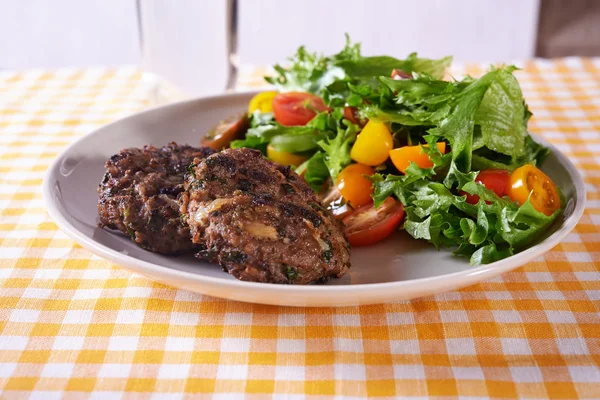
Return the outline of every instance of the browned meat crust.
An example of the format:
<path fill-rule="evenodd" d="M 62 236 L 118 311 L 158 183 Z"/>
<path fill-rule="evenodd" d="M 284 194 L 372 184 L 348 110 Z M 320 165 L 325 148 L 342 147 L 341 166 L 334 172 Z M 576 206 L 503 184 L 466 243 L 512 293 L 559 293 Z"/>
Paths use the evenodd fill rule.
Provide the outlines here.
<path fill-rule="evenodd" d="M 180 198 L 181 212 L 186 215 L 192 234 L 192 241 L 200 246 L 197 257 L 221 264 L 222 268 L 241 280 L 263 282 L 305 284 L 342 276 L 350 265 L 349 246 L 341 225 L 320 203 L 312 189 L 289 168 L 278 165 L 265 159 L 259 151 L 247 149 L 228 149 L 202 160 L 197 158 L 186 177 L 185 191 Z"/>
<path fill-rule="evenodd" d="M 146 145 L 143 149 L 131 148 L 122 150 L 106 162 L 106 173 L 99 187 L 98 213 L 100 218 L 99 226 L 119 230 L 129 237 L 140 247 L 157 253 L 170 254 L 180 253 L 195 247 L 191 240 L 189 228 L 181 216 L 177 199 L 183 189 L 184 174 L 193 159 L 202 159 L 215 152 L 208 148 L 196 148 L 185 145 L 181 146 L 171 143 L 161 148 Z"/>

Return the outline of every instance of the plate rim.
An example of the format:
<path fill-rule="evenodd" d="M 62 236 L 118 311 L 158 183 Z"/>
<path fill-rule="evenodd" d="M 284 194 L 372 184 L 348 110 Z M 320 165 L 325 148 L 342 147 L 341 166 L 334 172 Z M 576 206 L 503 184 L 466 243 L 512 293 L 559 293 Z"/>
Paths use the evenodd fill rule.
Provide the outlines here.
<path fill-rule="evenodd" d="M 540 136 L 532 134 L 536 141 L 550 148 L 573 179 L 576 204 L 572 214 L 563 221 L 561 227 L 541 242 L 514 255 L 496 262 L 446 274 L 422 278 L 399 281 L 357 284 L 327 285 L 297 285 L 269 284 L 228 279 L 197 274 L 190 272 L 173 269 L 123 254 L 88 237 L 71 224 L 65 216 L 60 212 L 53 199 L 51 179 L 61 162 L 73 148 L 93 135 L 97 135 L 104 130 L 125 120 L 132 119 L 161 110 L 180 107 L 194 102 L 215 100 L 250 96 L 258 91 L 243 91 L 195 98 L 153 107 L 131 114 L 101 126 L 74 141 L 61 151 L 49 166 L 44 175 L 42 185 L 43 202 L 49 215 L 59 228 L 77 243 L 91 252 L 121 267 L 147 276 L 144 271 L 151 271 L 154 275 L 148 279 L 157 280 L 154 274 L 166 275 L 179 279 L 198 281 L 200 283 L 236 289 L 259 289 L 264 292 L 280 292 L 284 287 L 287 294 L 329 293 L 334 292 L 338 295 L 345 293 L 349 294 L 380 289 L 402 289 L 408 286 L 442 283 L 435 293 L 439 293 L 472 284 L 498 275 L 521 266 L 548 251 L 560 243 L 575 227 L 583 215 L 586 203 L 586 190 L 583 178 L 571 160 L 550 142 Z M 462 279 L 456 284 L 456 278 Z M 382 298 L 382 302 L 391 301 Z M 518 257 L 520 262 L 514 262 Z"/>

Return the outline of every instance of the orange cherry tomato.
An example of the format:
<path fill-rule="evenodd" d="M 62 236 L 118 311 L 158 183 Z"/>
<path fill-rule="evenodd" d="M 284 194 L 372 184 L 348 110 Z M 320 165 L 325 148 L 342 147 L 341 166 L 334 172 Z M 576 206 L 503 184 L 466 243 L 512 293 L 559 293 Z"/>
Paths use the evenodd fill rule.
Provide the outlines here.
<path fill-rule="evenodd" d="M 373 186 L 371 181 L 364 177 L 364 175 L 370 176 L 374 174 L 374 169 L 369 166 L 361 164 L 351 164 L 345 168 L 338 174 L 337 181 L 337 186 L 343 198 L 353 207 L 358 207 L 372 202 L 371 195 L 373 191 Z"/>
<path fill-rule="evenodd" d="M 375 208 L 373 204 L 363 206 L 358 208 L 351 214 L 343 219 L 346 229 L 346 233 L 350 244 L 355 247 L 372 245 L 390 236 L 398 227 L 404 215 L 404 209 L 402 204 L 390 197 L 378 208 Z"/>
<path fill-rule="evenodd" d="M 538 211 L 543 213 L 548 216 L 552 215 L 555 211 L 561 207 L 561 202 L 559 194 L 555 184 L 549 177 L 536 167 L 530 164 L 527 164 L 514 170 L 510 176 L 505 189 L 506 194 L 514 201 L 522 205 L 530 198 L 532 206 Z"/>
<path fill-rule="evenodd" d="M 494 191 L 494 192 L 498 197 L 502 197 L 505 193 L 506 186 L 509 178 L 509 173 L 507 170 L 497 169 L 489 169 L 480 171 L 475 181 L 483 185 L 487 188 Z M 471 195 L 461 191 L 461 195 L 466 195 L 466 202 L 472 204 L 477 204 L 480 198 L 476 195 Z"/>
<path fill-rule="evenodd" d="M 412 161 L 421 168 L 429 168 L 433 167 L 433 163 L 427 154 L 422 152 L 421 145 L 415 146 L 404 146 L 390 151 L 389 154 L 394 165 L 400 172 L 405 172 L 409 166 Z M 439 151 L 444 154 L 446 150 L 446 142 L 439 142 L 436 144 Z M 426 144 L 422 147 L 428 147 Z"/>
<path fill-rule="evenodd" d="M 393 147 L 393 138 L 389 129 L 385 123 L 369 121 L 358 136 L 351 150 L 351 158 L 355 161 L 366 165 L 375 166 L 383 163 L 388 159 L 390 151 Z"/>
<path fill-rule="evenodd" d="M 317 112 L 322 112 L 328 110 L 328 108 L 320 97 L 309 93 L 299 92 L 278 93 L 273 99 L 272 104 L 275 120 L 284 126 L 298 126 L 305 125 L 316 116 Z"/>
<path fill-rule="evenodd" d="M 230 142 L 234 140 L 243 138 L 249 126 L 249 122 L 248 115 L 244 113 L 242 116 L 235 116 L 221 122 L 212 128 L 201 141 L 201 145 L 210 147 L 216 150 L 221 150 L 229 146 Z"/>

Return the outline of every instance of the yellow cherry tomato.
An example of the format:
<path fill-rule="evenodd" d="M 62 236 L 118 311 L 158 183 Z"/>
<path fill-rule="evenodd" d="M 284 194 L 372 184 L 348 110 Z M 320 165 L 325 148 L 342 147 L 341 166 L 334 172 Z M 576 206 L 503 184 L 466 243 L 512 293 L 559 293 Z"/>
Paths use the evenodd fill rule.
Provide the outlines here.
<path fill-rule="evenodd" d="M 538 211 L 543 213 L 548 216 L 552 215 L 555 211 L 561 207 L 561 203 L 559 194 L 555 184 L 549 177 L 536 167 L 530 164 L 527 164 L 514 170 L 510 176 L 505 191 L 511 200 L 523 205 L 531 195 L 531 205 Z"/>
<path fill-rule="evenodd" d="M 369 121 L 358 136 L 351 150 L 351 158 L 356 162 L 371 166 L 375 166 L 383 163 L 389 158 L 389 151 L 393 149 L 393 138 L 388 127 L 385 123 Z"/>
<path fill-rule="evenodd" d="M 249 104 L 248 108 L 248 112 L 252 113 L 257 110 L 264 112 L 273 112 L 273 108 L 272 103 L 273 99 L 278 93 L 274 91 L 263 92 L 259 93 L 252 98 Z"/>
<path fill-rule="evenodd" d="M 357 207 L 368 204 L 372 201 L 371 195 L 373 192 L 373 186 L 371 181 L 367 179 L 364 175 L 370 176 L 376 173 L 372 167 L 362 164 L 356 163 L 358 164 L 352 164 L 343 169 L 337 176 L 337 186 L 343 198 L 350 203 L 351 207 Z"/>
<path fill-rule="evenodd" d="M 308 159 L 310 157 L 283 151 L 279 151 L 269 144 L 267 147 L 267 157 L 274 162 L 284 165 L 298 166 Z"/>
<path fill-rule="evenodd" d="M 427 154 L 422 152 L 421 145 L 415 146 L 404 146 L 390 151 L 389 154 L 394 165 L 400 172 L 405 172 L 409 166 L 412 161 L 421 168 L 429 168 L 433 167 L 433 163 Z M 446 149 L 446 142 L 440 142 L 436 144 L 440 153 L 444 154 Z M 422 146 L 427 148 L 427 145 Z"/>

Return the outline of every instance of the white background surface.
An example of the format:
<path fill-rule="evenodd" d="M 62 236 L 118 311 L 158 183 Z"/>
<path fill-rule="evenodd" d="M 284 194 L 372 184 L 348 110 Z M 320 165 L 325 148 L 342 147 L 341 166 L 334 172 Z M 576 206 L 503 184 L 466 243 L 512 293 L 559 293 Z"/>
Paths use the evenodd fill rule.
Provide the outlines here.
<path fill-rule="evenodd" d="M 416 50 L 429 58 L 452 54 L 460 61 L 489 61 L 531 58 L 534 50 L 539 0 L 305 0 L 301 1 L 279 0 L 240 0 L 240 34 L 239 51 L 242 63 L 269 64 L 286 58 L 301 44 L 326 53 L 338 51 L 344 40 L 343 33 L 348 31 L 354 40 L 361 41 L 366 54 L 390 54 L 400 57 Z M 0 0 L 0 68 L 11 69 L 43 67 L 136 64 L 140 58 L 134 0 Z M 222 52 L 216 48 L 224 43 L 223 36 L 225 0 L 141 0 L 149 8 L 154 8 L 152 40 L 164 50 L 167 43 L 173 43 L 173 57 L 184 59 L 190 55 L 181 49 L 197 50 L 199 41 L 215 44 L 206 48 L 206 57 L 222 57 Z M 162 30 L 171 34 L 161 35 Z"/>
<path fill-rule="evenodd" d="M 286 60 L 302 43 L 311 51 L 329 54 L 339 51 L 344 43 L 344 33 L 348 32 L 353 40 L 362 42 L 363 54 L 387 54 L 402 58 L 414 51 L 425 57 L 455 56 L 455 61 L 508 62 L 530 58 L 534 55 L 540 0 L 450 0 L 239 0 L 239 35 L 238 48 L 239 62 L 243 64 L 268 65 Z M 74 66 L 140 64 L 147 70 L 160 76 L 163 83 L 159 92 L 204 95 L 221 92 L 225 89 L 228 75 L 226 23 L 228 19 L 227 0 L 142 0 L 143 51 L 140 46 L 135 0 L 0 0 L 0 69 L 17 69 Z"/>
<path fill-rule="evenodd" d="M 41 67 L 133 64 L 139 62 L 139 50 L 134 0 L 0 0 L 0 69 L 15 69 Z"/>
<path fill-rule="evenodd" d="M 240 0 L 240 59 L 258 64 L 270 64 L 291 55 L 300 44 L 330 54 L 339 51 L 344 42 L 344 32 L 350 33 L 352 39 L 361 42 L 365 55 L 387 54 L 402 58 L 415 50 L 427 57 L 440 57 L 453 54 L 457 61 L 498 61 L 530 58 L 534 55 L 539 1 L 535 0 L 372 0 L 368 1 L 352 0 L 304 0 L 296 2 L 276 0 Z"/>

